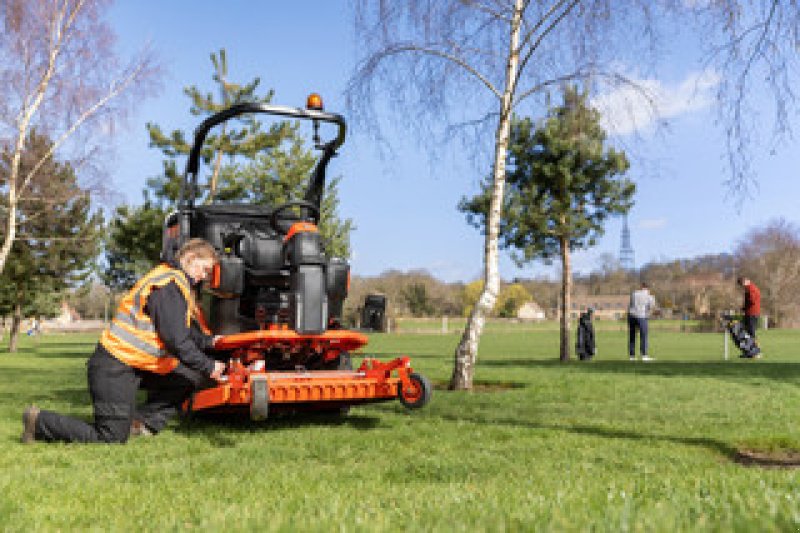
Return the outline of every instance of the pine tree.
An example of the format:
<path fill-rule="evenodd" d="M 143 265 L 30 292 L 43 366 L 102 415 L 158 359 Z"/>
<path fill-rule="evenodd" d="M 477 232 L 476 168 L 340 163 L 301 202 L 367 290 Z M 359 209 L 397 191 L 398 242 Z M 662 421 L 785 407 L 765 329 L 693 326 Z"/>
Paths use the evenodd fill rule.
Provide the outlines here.
<path fill-rule="evenodd" d="M 600 113 L 587 104 L 587 95 L 573 86 L 564 88 L 562 104 L 549 110 L 547 117 L 538 127 L 528 118 L 514 120 L 512 124 L 503 211 L 500 226 L 500 245 L 510 251 L 518 266 L 539 259 L 549 262 L 556 256 L 560 257 L 562 269 L 560 358 L 565 361 L 569 359 L 570 350 L 569 316 L 572 278 L 571 254 L 573 250 L 591 247 L 604 232 L 603 224 L 608 217 L 625 213 L 631 208 L 635 184 L 623 176 L 629 167 L 625 153 L 606 147 L 606 135 L 600 124 Z M 469 223 L 478 228 L 484 228 L 490 193 L 488 183 L 484 183 L 480 195 L 460 201 L 459 209 L 466 213 Z"/>
<path fill-rule="evenodd" d="M 75 286 L 89 276 L 99 251 L 103 224 L 102 215 L 98 212 L 92 213 L 89 195 L 79 187 L 73 166 L 48 158 L 30 182 L 31 189 L 26 202 L 20 205 L 18 216 L 18 234 L 5 268 L 0 278 L 0 314 L 12 313 L 12 332 L 9 351 L 15 351 L 17 336 L 21 320 L 26 317 L 52 316 L 57 310 L 65 289 Z M 21 168 L 29 172 L 28 166 L 41 159 L 51 147 L 51 141 L 35 132 L 30 133 Z M 7 172 L 10 154 L 5 153 L 0 164 L 0 172 Z"/>

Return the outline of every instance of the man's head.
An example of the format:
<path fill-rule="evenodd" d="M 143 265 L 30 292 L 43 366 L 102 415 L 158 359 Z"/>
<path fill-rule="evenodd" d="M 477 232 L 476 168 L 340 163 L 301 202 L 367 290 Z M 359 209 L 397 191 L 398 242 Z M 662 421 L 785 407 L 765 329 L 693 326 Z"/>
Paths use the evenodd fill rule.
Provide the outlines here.
<path fill-rule="evenodd" d="M 648 290 L 649 288 L 649 284 L 643 281 L 642 281 L 640 285 L 640 288 L 644 290 Z"/>
<path fill-rule="evenodd" d="M 205 280 L 210 276 L 214 266 L 219 261 L 219 257 L 213 246 L 203 239 L 195 238 L 189 240 L 181 247 L 176 256 L 176 260 L 185 273 L 186 273 L 194 284 L 199 283 Z"/>
<path fill-rule="evenodd" d="M 750 280 L 746 277 L 740 276 L 737 279 L 737 284 L 742 287 L 746 287 L 750 284 Z"/>

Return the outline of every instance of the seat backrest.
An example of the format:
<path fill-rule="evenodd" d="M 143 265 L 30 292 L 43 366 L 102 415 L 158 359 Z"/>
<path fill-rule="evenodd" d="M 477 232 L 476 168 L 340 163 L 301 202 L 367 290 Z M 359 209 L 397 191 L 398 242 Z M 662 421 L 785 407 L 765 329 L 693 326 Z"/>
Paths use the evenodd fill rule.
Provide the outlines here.
<path fill-rule="evenodd" d="M 283 268 L 282 239 L 270 226 L 271 211 L 267 206 L 228 204 L 200 206 L 195 210 L 192 222 L 192 236 L 200 237 L 211 243 L 217 250 L 239 256 L 244 260 L 245 268 L 257 274 L 276 272 Z"/>

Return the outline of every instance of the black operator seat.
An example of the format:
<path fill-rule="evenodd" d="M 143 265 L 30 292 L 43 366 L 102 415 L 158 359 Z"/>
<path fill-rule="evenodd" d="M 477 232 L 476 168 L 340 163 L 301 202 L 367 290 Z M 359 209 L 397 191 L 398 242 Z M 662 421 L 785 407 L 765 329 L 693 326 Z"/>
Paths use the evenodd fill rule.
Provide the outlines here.
<path fill-rule="evenodd" d="M 246 204 L 211 204 L 196 207 L 193 215 L 192 232 L 193 236 L 204 238 L 221 252 L 242 258 L 245 268 L 249 273 L 257 276 L 278 274 L 284 266 L 282 251 L 284 239 L 270 227 L 270 219 L 273 209 L 269 206 Z"/>

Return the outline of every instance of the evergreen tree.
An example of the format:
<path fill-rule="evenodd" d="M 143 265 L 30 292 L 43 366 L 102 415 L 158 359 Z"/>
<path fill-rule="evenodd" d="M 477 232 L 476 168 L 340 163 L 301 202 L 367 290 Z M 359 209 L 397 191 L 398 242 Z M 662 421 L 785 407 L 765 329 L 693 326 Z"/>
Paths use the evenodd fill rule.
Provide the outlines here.
<path fill-rule="evenodd" d="M 316 158 L 306 147 L 298 132 L 299 124 L 288 121 L 273 122 L 266 130 L 255 115 L 245 115 L 226 122 L 216 128 L 207 136 L 201 154 L 202 163 L 212 169 L 207 185 L 200 184 L 201 201 L 242 202 L 275 206 L 292 199 L 302 198 Z M 115 287 L 124 287 L 158 261 L 161 241 L 161 225 L 167 213 L 175 207 L 179 197 L 183 175 L 179 169 L 191 149 L 191 136 L 179 130 L 166 134 L 157 124 L 147 123 L 150 145 L 159 149 L 164 156 L 162 175 L 148 179 L 144 205 L 138 206 L 123 206 L 116 210 L 107 246 L 108 268 L 104 278 Z M 261 81 L 258 77 L 246 85 L 228 81 L 227 57 L 223 49 L 210 55 L 215 70 L 212 78 L 218 89 L 218 96 L 191 86 L 183 91 L 191 99 L 190 114 L 204 119 L 235 104 L 246 102 L 270 103 L 274 92 L 270 89 L 263 97 L 256 94 Z M 321 209 L 320 230 L 330 255 L 349 257 L 349 235 L 353 227 L 351 220 L 338 218 L 338 177 L 327 182 Z"/>
<path fill-rule="evenodd" d="M 146 192 L 143 205 L 134 207 L 125 205 L 119 207 L 115 210 L 114 217 L 108 226 L 108 231 L 105 244 L 106 267 L 102 275 L 103 282 L 114 291 L 121 291 L 132 287 L 136 280 L 150 270 L 159 259 L 162 244 L 161 235 L 167 210 L 152 203 Z"/>
<path fill-rule="evenodd" d="M 18 213 L 18 233 L 0 280 L 0 314 L 12 313 L 12 324 L 9 351 L 15 351 L 17 336 L 21 320 L 26 317 L 52 316 L 56 313 L 64 290 L 75 286 L 89 276 L 99 251 L 103 221 L 100 212 L 91 213 L 89 195 L 79 187 L 72 165 L 47 158 L 30 183 L 31 189 L 26 201 L 20 205 Z M 29 137 L 21 168 L 30 172 L 29 166 L 42 159 L 52 145 L 49 139 L 32 132 Z M 11 155 L 6 151 L 0 164 L 0 172 L 7 172 Z"/>
<path fill-rule="evenodd" d="M 563 94 L 563 104 L 549 110 L 547 117 L 537 128 L 530 119 L 513 119 L 506 178 L 508 186 L 505 192 L 500 227 L 500 245 L 512 251 L 512 257 L 519 266 L 537 259 L 550 261 L 557 256 L 561 259 L 562 268 L 560 357 L 564 361 L 569 360 L 570 350 L 569 314 L 572 278 L 570 255 L 573 250 L 593 246 L 604 231 L 603 224 L 608 217 L 628 212 L 636 187 L 629 179 L 622 177 L 629 167 L 625 153 L 606 147 L 606 135 L 600 124 L 600 113 L 588 105 L 586 93 L 579 92 L 576 87 L 565 87 Z M 478 228 L 484 228 L 491 192 L 486 181 L 480 194 L 470 199 L 463 198 L 458 208 L 466 213 L 469 223 Z"/>

